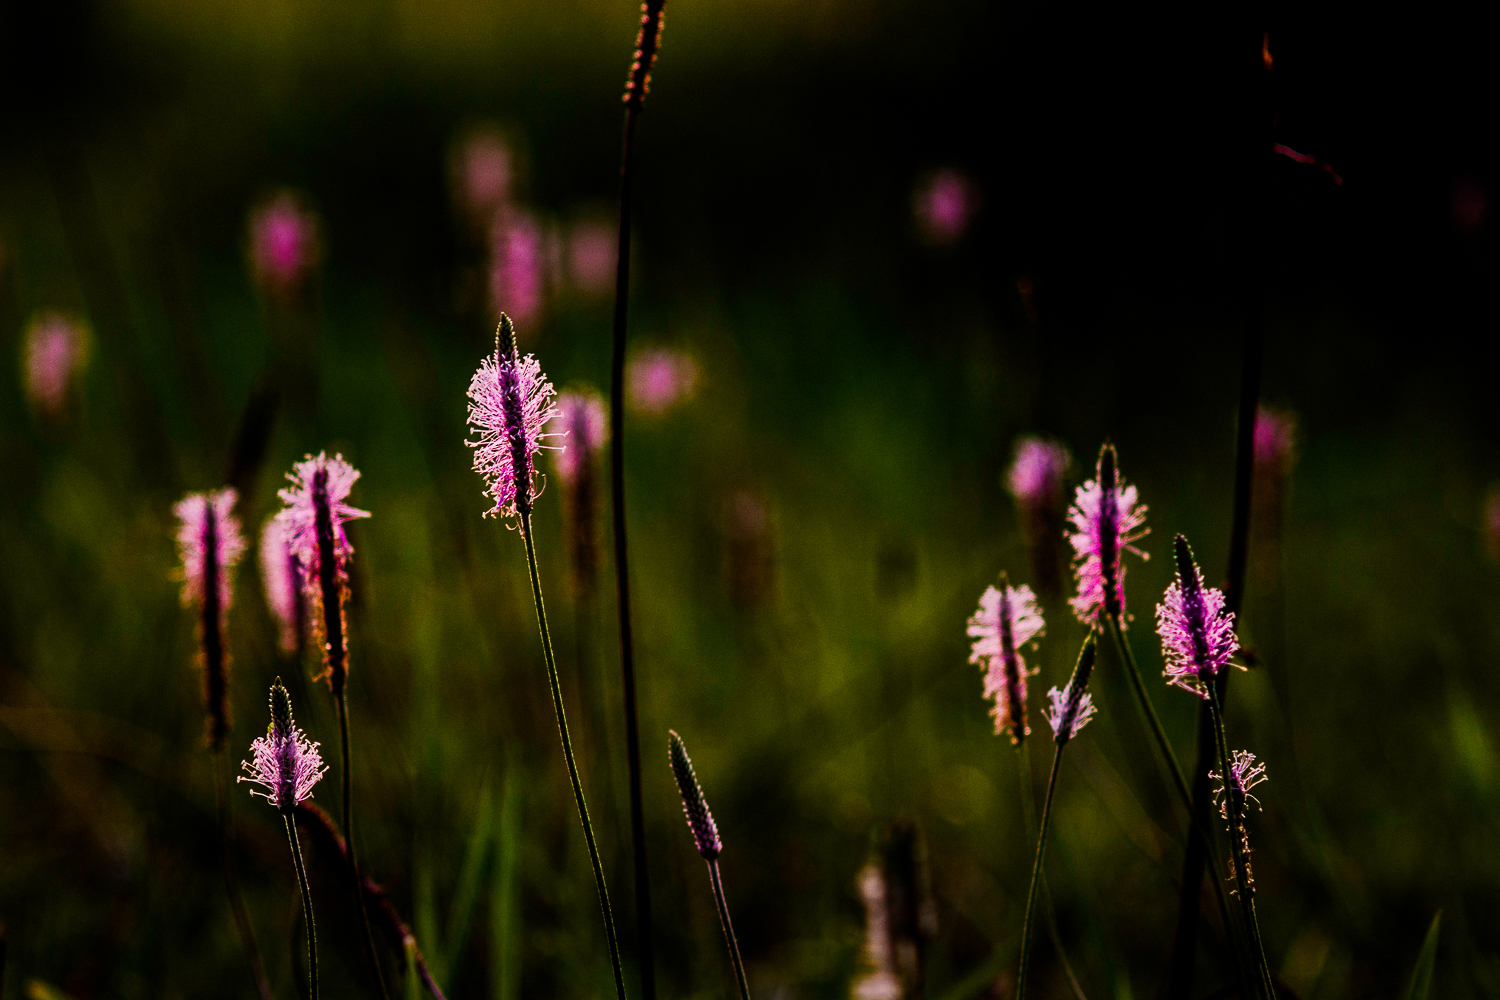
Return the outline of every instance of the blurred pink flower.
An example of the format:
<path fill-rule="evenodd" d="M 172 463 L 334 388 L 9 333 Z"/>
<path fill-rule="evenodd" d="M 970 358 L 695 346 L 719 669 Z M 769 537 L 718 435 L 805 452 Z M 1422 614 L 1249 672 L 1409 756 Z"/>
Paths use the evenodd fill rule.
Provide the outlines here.
<path fill-rule="evenodd" d="M 277 194 L 253 210 L 250 220 L 250 253 L 252 272 L 257 284 L 268 293 L 278 297 L 290 296 L 299 291 L 312 269 L 318 264 L 321 254 L 318 222 L 314 213 L 304 205 L 299 196 L 289 191 Z"/>
<path fill-rule="evenodd" d="M 259 552 L 262 580 L 267 603 L 280 625 L 280 645 L 284 653 L 294 654 L 301 644 L 300 637 L 305 629 L 305 605 L 303 575 L 300 563 L 290 546 L 286 526 L 273 514 L 265 521 L 260 537 Z"/>
<path fill-rule="evenodd" d="M 1014 459 L 1007 478 L 1009 488 L 1018 503 L 1024 507 L 1056 503 L 1062 496 L 1063 478 L 1071 463 L 1071 457 L 1064 445 L 1036 437 L 1024 437 L 1016 442 Z"/>
<path fill-rule="evenodd" d="M 981 596 L 978 610 L 968 621 L 967 634 L 972 638 L 970 663 L 981 665 L 985 669 L 983 694 L 993 701 L 992 715 L 996 734 L 1007 733 L 1017 745 L 1030 733 L 1027 715 L 1027 678 L 1037 671 L 1028 669 L 1019 649 L 1044 633 L 1044 620 L 1030 587 L 1012 588 L 1003 576 L 1000 587 L 989 586 Z"/>
<path fill-rule="evenodd" d="M 238 492 L 229 486 L 217 491 L 190 493 L 175 505 L 173 511 L 179 522 L 177 545 L 182 564 L 182 598 L 184 605 L 203 602 L 207 586 L 205 576 L 210 546 L 213 552 L 220 616 L 228 610 L 232 596 L 230 572 L 240 559 L 246 547 L 238 519 L 233 512 Z"/>
<path fill-rule="evenodd" d="M 523 210 L 506 208 L 496 214 L 491 230 L 490 251 L 490 291 L 491 305 L 496 318 L 503 312 L 509 315 L 519 330 L 530 329 L 540 318 L 544 304 L 546 256 L 541 228 L 535 218 Z"/>
<path fill-rule="evenodd" d="M 513 152 L 500 133 L 492 128 L 480 128 L 460 142 L 453 156 L 453 180 L 455 197 L 462 211 L 482 226 L 511 200 L 515 176 L 515 160 Z"/>
<path fill-rule="evenodd" d="M 32 320 L 27 330 L 24 373 L 27 395 L 35 407 L 52 418 L 59 416 L 67 402 L 75 377 L 81 370 L 86 359 L 83 328 L 78 321 L 60 312 L 39 312 Z"/>
<path fill-rule="evenodd" d="M 597 221 L 576 223 L 572 228 L 568 240 L 568 254 L 569 276 L 574 287 L 587 294 L 600 295 L 607 293 L 614 288 L 617 253 L 615 228 L 610 224 Z"/>
<path fill-rule="evenodd" d="M 914 206 L 917 226 L 922 237 L 929 242 L 940 245 L 953 245 L 964 235 L 979 203 L 979 195 L 975 184 L 961 173 L 951 169 L 942 169 L 926 177 L 918 187 L 914 197 Z"/>
<path fill-rule="evenodd" d="M 318 597 L 320 559 L 317 532 L 318 507 L 326 504 L 332 523 L 334 557 L 337 580 L 346 579 L 347 563 L 353 552 L 344 528 L 345 521 L 372 516 L 369 512 L 354 508 L 345 502 L 361 473 L 339 455 L 330 459 L 322 452 L 317 456 L 305 456 L 286 477 L 293 485 L 277 493 L 285 506 L 276 516 L 283 527 L 287 544 L 305 571 L 304 586 L 309 596 Z"/>
<path fill-rule="evenodd" d="M 574 478 L 582 463 L 593 461 L 609 437 L 608 417 L 602 396 L 590 389 L 567 391 L 558 396 L 556 404 L 559 422 L 567 436 L 566 445 L 554 451 L 554 463 L 560 476 L 567 482 Z"/>
<path fill-rule="evenodd" d="M 1256 470 L 1283 475 L 1289 470 L 1296 440 L 1296 419 L 1288 412 L 1260 406 L 1257 413 L 1253 439 Z"/>
<path fill-rule="evenodd" d="M 660 348 L 640 351 L 631 360 L 627 374 L 630 401 L 633 408 L 644 413 L 654 415 L 661 414 L 692 397 L 697 387 L 699 372 L 697 364 L 689 355 L 676 350 Z"/>

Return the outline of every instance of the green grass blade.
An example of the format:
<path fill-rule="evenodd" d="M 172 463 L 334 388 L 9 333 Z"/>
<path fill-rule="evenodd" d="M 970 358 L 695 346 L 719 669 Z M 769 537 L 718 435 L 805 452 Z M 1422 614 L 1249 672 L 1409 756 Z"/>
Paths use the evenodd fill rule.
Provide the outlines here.
<path fill-rule="evenodd" d="M 496 838 L 496 860 L 491 898 L 491 1000 L 515 1000 L 519 997 L 520 969 L 519 937 L 520 927 L 518 879 L 521 843 L 519 782 L 514 771 L 507 767 L 502 794 L 502 802 Z"/>
<path fill-rule="evenodd" d="M 1433 917 L 1420 951 L 1410 979 L 1403 995 L 1404 1000 L 1426 1000 L 1432 981 L 1437 952 L 1442 911 L 1438 910 Z"/>
<path fill-rule="evenodd" d="M 489 781 L 487 777 L 481 786 L 478 813 L 470 840 L 466 848 L 448 918 L 445 942 L 445 967 L 449 982 L 455 976 L 468 933 L 468 929 L 479 894 L 480 886 L 492 839 L 492 795 Z"/>

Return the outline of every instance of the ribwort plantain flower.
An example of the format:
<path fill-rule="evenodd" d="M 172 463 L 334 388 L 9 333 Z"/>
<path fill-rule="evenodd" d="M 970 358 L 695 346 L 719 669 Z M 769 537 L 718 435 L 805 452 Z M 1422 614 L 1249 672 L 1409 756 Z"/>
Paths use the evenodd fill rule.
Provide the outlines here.
<path fill-rule="evenodd" d="M 554 463 L 564 482 L 572 483 L 582 471 L 591 469 L 609 436 L 608 418 L 604 402 L 597 392 L 590 388 L 570 390 L 558 395 L 556 402 L 557 414 L 567 436 L 567 447 L 557 449 L 554 455 Z"/>
<path fill-rule="evenodd" d="M 1257 763 L 1253 752 L 1242 750 L 1233 751 L 1227 782 L 1220 772 L 1210 772 L 1209 777 L 1218 782 L 1220 786 L 1214 790 L 1214 802 L 1219 808 L 1221 817 L 1233 821 L 1234 817 L 1243 814 L 1247 802 L 1255 802 L 1259 808 L 1259 800 L 1249 791 L 1267 779 L 1265 763 Z"/>
<path fill-rule="evenodd" d="M 495 502 L 484 516 L 527 519 L 540 490 L 536 488 L 535 457 L 541 450 L 563 447 L 549 443 L 549 439 L 563 435 L 544 430 L 560 411 L 553 401 L 555 390 L 533 355 L 519 356 L 511 317 L 502 314 L 497 333 L 496 352 L 483 360 L 471 381 L 469 389 L 468 425 L 479 436 L 465 443 L 474 450 L 473 468 L 487 480 L 486 494 Z"/>
<path fill-rule="evenodd" d="M 280 648 L 288 655 L 292 655 L 302 648 L 306 626 L 306 600 L 304 594 L 304 575 L 300 561 L 289 543 L 286 526 L 273 514 L 264 523 L 260 538 L 259 553 L 262 580 L 267 603 L 280 626 Z"/>
<path fill-rule="evenodd" d="M 624 91 L 623 101 L 633 111 L 639 110 L 649 92 L 652 68 L 656 59 L 664 23 L 664 0 L 646 0 L 641 8 L 642 13 L 633 61 Z"/>
<path fill-rule="evenodd" d="M 1074 672 L 1067 686 L 1063 690 L 1053 687 L 1049 692 L 1050 708 L 1044 713 L 1053 731 L 1055 742 L 1060 746 L 1075 736 L 1097 712 L 1086 689 L 1095 660 L 1097 649 L 1095 635 L 1091 633 L 1084 645 Z"/>
<path fill-rule="evenodd" d="M 1208 699 L 1208 686 L 1228 664 L 1239 647 L 1235 631 L 1235 614 L 1225 610 L 1225 596 L 1220 589 L 1206 587 L 1186 539 L 1180 534 L 1173 540 L 1178 577 L 1168 588 L 1156 614 L 1165 663 L 1164 674 L 1168 682 Z"/>
<path fill-rule="evenodd" d="M 321 258 L 318 218 L 295 192 L 284 191 L 276 194 L 253 210 L 250 220 L 250 262 L 254 280 L 266 293 L 278 299 L 289 299 L 297 294 Z"/>
<path fill-rule="evenodd" d="M 1034 580 L 1042 597 L 1053 598 L 1061 593 L 1061 542 L 1063 534 L 1064 478 L 1071 464 L 1071 457 L 1067 449 L 1059 443 L 1036 437 L 1023 437 L 1016 442 L 1013 462 L 1007 474 L 1007 485 L 1014 498 L 1032 563 Z"/>
<path fill-rule="evenodd" d="M 1020 744 L 1028 734 L 1026 679 L 1036 672 L 1028 669 L 1019 648 L 1039 637 L 1044 631 L 1044 620 L 1029 586 L 1012 588 L 1003 574 L 999 587 L 989 586 L 981 596 L 978 610 L 968 621 L 967 633 L 973 639 L 969 661 L 984 668 L 984 697 L 992 699 L 996 734 L 1009 733 L 1013 743 Z"/>
<path fill-rule="evenodd" d="M 541 318 L 545 304 L 545 257 L 543 232 L 536 219 L 529 213 L 515 207 L 503 206 L 492 221 L 490 237 L 489 291 L 493 315 L 508 314 L 520 330 L 530 331 Z"/>
<path fill-rule="evenodd" d="M 173 507 L 180 524 L 176 540 L 182 564 L 184 606 L 197 605 L 201 611 L 198 628 L 209 746 L 216 751 L 224 746 L 231 725 L 228 698 L 228 657 L 224 642 L 224 620 L 233 595 L 230 572 L 242 556 L 245 546 L 238 519 L 232 512 L 238 496 L 233 487 L 215 491 L 190 494 Z"/>
<path fill-rule="evenodd" d="M 47 311 L 35 314 L 27 329 L 23 374 L 27 396 L 36 411 L 52 420 L 61 417 L 87 356 L 84 328 L 80 322 L 62 313 Z"/>
<path fill-rule="evenodd" d="M 598 522 L 599 495 L 598 457 L 608 437 L 608 422 L 603 399 L 590 388 L 565 392 L 558 397 L 557 404 L 560 421 L 567 435 L 567 447 L 554 451 L 554 464 L 563 482 L 565 507 L 570 545 L 572 581 L 575 594 L 591 595 L 595 589 L 600 561 Z"/>
<path fill-rule="evenodd" d="M 1144 525 L 1147 508 L 1137 502 L 1137 488 L 1125 485 L 1117 470 L 1117 456 L 1113 445 L 1106 442 L 1099 456 L 1096 478 L 1078 486 L 1068 517 L 1072 527 L 1068 538 L 1074 550 L 1074 571 L 1077 583 L 1077 595 L 1069 601 L 1076 615 L 1084 624 L 1093 625 L 1101 613 L 1118 621 L 1123 629 L 1127 619 L 1124 611 L 1124 565 L 1120 555 L 1128 550 L 1146 560 L 1150 556 L 1133 544 L 1150 532 Z"/>
<path fill-rule="evenodd" d="M 675 731 L 669 731 L 669 760 L 683 803 L 684 812 L 698 851 L 705 860 L 714 861 L 721 853 L 722 845 L 715 823 L 706 802 L 681 738 Z"/>
<path fill-rule="evenodd" d="M 319 752 L 319 743 L 310 740 L 295 726 L 288 692 L 278 677 L 271 687 L 270 699 L 271 721 L 266 736 L 256 739 L 251 746 L 253 761 L 242 761 L 242 769 L 247 772 L 236 780 L 261 787 L 250 789 L 251 794 L 263 797 L 289 818 L 297 804 L 311 797 L 314 786 L 327 771 Z"/>
<path fill-rule="evenodd" d="M 641 351 L 632 358 L 627 375 L 629 383 L 629 400 L 633 408 L 644 415 L 657 416 L 692 398 L 696 391 L 699 379 L 698 364 L 687 354 L 673 349 L 660 348 Z"/>

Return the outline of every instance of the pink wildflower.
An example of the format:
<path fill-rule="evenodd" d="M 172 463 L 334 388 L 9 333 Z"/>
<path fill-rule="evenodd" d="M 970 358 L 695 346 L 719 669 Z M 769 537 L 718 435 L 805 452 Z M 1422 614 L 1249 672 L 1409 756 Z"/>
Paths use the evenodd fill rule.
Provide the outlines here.
<path fill-rule="evenodd" d="M 984 697 L 994 700 L 992 715 L 995 721 L 995 733 L 1009 732 L 1013 743 L 1019 744 L 1030 733 L 1026 708 L 1026 678 L 1036 672 L 1028 669 L 1018 649 L 1044 632 L 1044 622 L 1030 587 L 1013 588 L 1002 576 L 1000 587 L 988 587 L 981 596 L 978 611 L 969 619 L 967 631 L 972 638 L 970 662 L 984 667 Z"/>
<path fill-rule="evenodd" d="M 1296 424 L 1292 414 L 1263 406 L 1258 408 L 1253 438 L 1255 462 L 1257 474 L 1285 475 L 1289 470 L 1296 441 Z"/>
<path fill-rule="evenodd" d="M 490 249 L 490 291 L 492 308 L 497 316 L 502 312 L 508 314 L 520 329 L 529 329 L 540 319 L 544 304 L 544 283 L 545 257 L 542 231 L 536 220 L 529 214 L 518 209 L 504 208 L 496 215 L 491 232 Z"/>
<path fill-rule="evenodd" d="M 629 399 L 634 409 L 650 415 L 659 415 L 690 398 L 696 390 L 699 374 L 698 366 L 690 356 L 679 351 L 659 348 L 638 352 L 631 361 L 627 375 L 629 383 Z"/>
<path fill-rule="evenodd" d="M 938 245 L 950 245 L 957 242 L 965 233 L 979 202 L 977 189 L 971 180 L 955 170 L 947 169 L 935 172 L 924 180 L 914 196 L 914 207 L 918 229 L 925 240 Z"/>
<path fill-rule="evenodd" d="M 1239 750 L 1233 752 L 1227 782 L 1219 772 L 1210 772 L 1208 776 L 1221 783 L 1214 793 L 1214 801 L 1219 806 L 1222 818 L 1231 819 L 1231 807 L 1237 815 L 1243 812 L 1246 802 L 1254 801 L 1259 807 L 1259 801 L 1249 790 L 1267 780 L 1265 764 L 1255 762 L 1255 756 L 1251 751 Z"/>
<path fill-rule="evenodd" d="M 495 503 L 485 516 L 504 516 L 527 520 L 539 491 L 535 486 L 534 458 L 542 448 L 557 448 L 546 440 L 561 435 L 543 430 L 559 411 L 553 400 L 555 391 L 532 354 L 521 358 L 516 351 L 513 327 L 508 315 L 502 315 L 495 354 L 485 358 L 471 380 L 469 390 L 468 425 L 479 437 L 465 443 L 474 450 L 473 468 L 487 480 L 486 493 Z"/>
<path fill-rule="evenodd" d="M 1073 675 L 1064 690 L 1054 687 L 1048 692 L 1050 708 L 1043 713 L 1053 730 L 1055 742 L 1061 745 L 1072 739 L 1095 714 L 1096 710 L 1086 689 L 1097 654 L 1096 633 L 1091 632 L 1082 649 Z"/>
<path fill-rule="evenodd" d="M 1079 592 L 1069 601 L 1077 617 L 1085 624 L 1093 625 L 1101 612 L 1125 625 L 1124 602 L 1124 568 L 1121 553 L 1128 550 L 1146 560 L 1150 556 L 1132 544 L 1150 532 L 1144 525 L 1146 506 L 1137 504 L 1137 489 L 1133 486 L 1125 486 L 1117 471 L 1117 458 L 1113 446 L 1107 443 L 1101 448 L 1096 477 L 1078 487 L 1068 517 L 1072 527 L 1068 538 L 1074 550 L 1074 571 Z"/>
<path fill-rule="evenodd" d="M 290 296 L 298 291 L 320 258 L 320 244 L 317 218 L 293 192 L 283 192 L 276 195 L 253 211 L 250 221 L 250 252 L 252 271 L 257 284 L 271 294 L 280 297 Z"/>
<path fill-rule="evenodd" d="M 492 128 L 478 130 L 467 137 L 458 147 L 453 158 L 453 180 L 456 199 L 465 213 L 475 220 L 487 220 L 511 200 L 515 176 L 514 154 L 500 133 Z"/>
<path fill-rule="evenodd" d="M 566 391 L 556 398 L 556 411 L 567 436 L 566 447 L 558 448 L 554 454 L 554 463 L 564 482 L 572 482 L 583 463 L 593 461 L 609 437 L 608 417 L 603 399 L 591 389 Z"/>
<path fill-rule="evenodd" d="M 1063 479 L 1071 463 L 1071 457 L 1064 445 L 1036 437 L 1024 437 L 1016 442 L 1014 459 L 1007 476 L 1007 483 L 1018 504 L 1023 506 L 1050 505 L 1059 501 L 1062 495 Z"/>
<path fill-rule="evenodd" d="M 85 358 L 83 329 L 76 320 L 57 312 L 40 312 L 32 320 L 26 333 L 25 380 L 27 395 L 36 408 L 50 417 L 60 416 L 65 405 L 76 374 L 80 371 Z"/>
<path fill-rule="evenodd" d="M 263 797 L 286 815 L 290 815 L 297 805 L 312 796 L 313 787 L 327 771 L 319 752 L 319 743 L 310 740 L 295 726 L 288 693 L 278 677 L 271 689 L 271 722 L 266 735 L 252 742 L 253 762 L 242 762 L 242 767 L 247 773 L 236 780 L 261 786 L 262 790 L 251 789 L 251 794 Z"/>
<path fill-rule="evenodd" d="M 262 579 L 267 603 L 280 625 L 280 645 L 284 653 L 292 655 L 302 646 L 301 637 L 305 629 L 305 605 L 303 572 L 298 558 L 291 549 L 285 525 L 275 516 L 268 517 L 261 532 L 259 554 Z"/>
<path fill-rule="evenodd" d="M 1235 631 L 1235 615 L 1224 610 L 1225 598 L 1222 590 L 1206 587 L 1185 538 L 1179 534 L 1174 541 L 1178 577 L 1168 588 L 1156 614 L 1165 663 L 1164 675 L 1169 682 L 1206 699 L 1209 694 L 1207 686 L 1224 668 L 1239 647 Z"/>
<path fill-rule="evenodd" d="M 345 502 L 361 473 L 339 455 L 329 460 L 324 451 L 315 457 L 308 455 L 287 474 L 291 487 L 281 489 L 278 494 L 285 506 L 275 517 L 283 527 L 286 543 L 305 571 L 304 586 L 309 596 L 316 595 L 321 564 L 318 534 L 318 505 L 326 501 L 332 524 L 333 550 L 336 576 L 341 581 L 347 578 L 347 563 L 354 551 L 343 526 L 346 521 L 371 516 L 369 512 L 354 508 Z"/>
<path fill-rule="evenodd" d="M 207 585 L 206 577 L 211 566 L 214 575 L 220 614 L 228 610 L 232 596 L 230 571 L 242 556 L 246 546 L 237 517 L 233 513 L 238 494 L 232 487 L 215 491 L 189 494 L 174 506 L 173 511 L 179 522 L 177 545 L 182 564 L 183 584 L 182 598 L 184 605 L 204 602 Z"/>
<path fill-rule="evenodd" d="M 568 239 L 569 276 L 574 286 L 585 293 L 597 295 L 609 292 L 614 286 L 617 257 L 616 234 L 613 225 L 595 220 L 574 224 Z"/>

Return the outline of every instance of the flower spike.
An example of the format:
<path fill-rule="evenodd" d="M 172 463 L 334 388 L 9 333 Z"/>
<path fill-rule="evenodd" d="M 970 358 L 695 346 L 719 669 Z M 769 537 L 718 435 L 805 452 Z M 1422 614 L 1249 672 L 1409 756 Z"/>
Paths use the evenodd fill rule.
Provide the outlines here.
<path fill-rule="evenodd" d="M 1164 675 L 1169 682 L 1204 698 L 1208 697 L 1206 684 L 1211 683 L 1225 667 L 1239 647 L 1235 631 L 1235 614 L 1225 611 L 1225 598 L 1222 590 L 1206 587 L 1185 537 L 1179 534 L 1174 540 L 1174 552 L 1177 564 L 1177 579 L 1167 590 L 1156 612 L 1165 663 Z"/>
<path fill-rule="evenodd" d="M 1053 688 L 1048 692 L 1052 707 L 1044 713 L 1053 731 L 1055 742 L 1060 746 L 1075 736 L 1096 713 L 1096 709 L 1086 688 L 1095 662 L 1097 651 L 1096 633 L 1091 631 L 1081 650 L 1072 678 L 1064 689 Z"/>
<path fill-rule="evenodd" d="M 253 762 L 242 762 L 242 767 L 247 773 L 236 780 L 261 786 L 263 791 L 252 788 L 250 793 L 264 798 L 289 818 L 297 804 L 312 796 L 313 787 L 327 771 L 319 752 L 319 743 L 310 740 L 295 726 L 288 692 L 278 677 L 272 686 L 270 696 L 271 722 L 266 736 L 259 738 L 252 743 Z"/>
<path fill-rule="evenodd" d="M 684 811 L 698 851 L 708 861 L 714 861 L 722 851 L 722 844 L 715 824 L 682 741 L 677 732 L 669 730 L 669 757 L 672 770 L 682 798 Z"/>
<path fill-rule="evenodd" d="M 1255 802 L 1259 808 L 1260 802 L 1249 790 L 1267 780 L 1265 763 L 1256 763 L 1254 752 L 1238 750 L 1233 752 L 1227 782 L 1220 772 L 1210 772 L 1209 777 L 1221 784 L 1214 791 L 1214 801 L 1220 810 L 1221 817 L 1231 820 L 1231 806 L 1236 814 L 1243 814 L 1246 802 Z"/>
<path fill-rule="evenodd" d="M 529 514 L 540 491 L 535 484 L 535 457 L 541 449 L 562 447 L 547 442 L 560 435 L 543 429 L 559 412 L 553 401 L 555 390 L 533 355 L 520 357 L 516 348 L 514 328 L 508 315 L 502 314 L 497 330 L 495 355 L 485 358 L 471 380 L 469 391 L 468 424 L 479 436 L 465 443 L 474 449 L 473 468 L 487 480 L 486 493 L 495 503 L 484 515 L 521 519 Z"/>
<path fill-rule="evenodd" d="M 180 523 L 177 538 L 183 577 L 182 599 L 185 605 L 196 604 L 200 610 L 199 626 L 200 660 L 207 717 L 207 743 L 216 752 L 224 747 L 230 730 L 231 716 L 228 698 L 229 657 L 224 641 L 225 617 L 233 595 L 230 572 L 246 549 L 238 518 L 232 513 L 238 494 L 232 487 L 215 491 L 190 494 L 173 507 Z"/>
<path fill-rule="evenodd" d="M 978 610 L 968 621 L 968 635 L 972 637 L 970 662 L 985 667 L 984 696 L 994 701 L 992 712 L 996 734 L 1008 732 L 1014 744 L 1020 744 L 1029 733 L 1026 705 L 1027 700 L 1026 681 L 1036 670 L 1029 670 L 1019 650 L 1044 632 L 1044 622 L 1030 587 L 1012 588 L 1003 573 L 999 587 L 990 586 L 981 596 Z"/>
<path fill-rule="evenodd" d="M 1072 527 L 1068 538 L 1074 549 L 1074 571 L 1077 582 L 1077 593 L 1070 603 L 1077 617 L 1086 625 L 1093 625 L 1101 612 L 1125 626 L 1123 551 L 1130 551 L 1145 560 L 1150 556 L 1133 544 L 1150 532 L 1144 525 L 1147 508 L 1137 502 L 1136 487 L 1126 485 L 1118 474 L 1116 453 L 1113 445 L 1106 442 L 1100 452 L 1096 477 L 1078 487 L 1068 517 Z"/>

